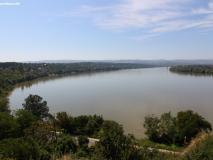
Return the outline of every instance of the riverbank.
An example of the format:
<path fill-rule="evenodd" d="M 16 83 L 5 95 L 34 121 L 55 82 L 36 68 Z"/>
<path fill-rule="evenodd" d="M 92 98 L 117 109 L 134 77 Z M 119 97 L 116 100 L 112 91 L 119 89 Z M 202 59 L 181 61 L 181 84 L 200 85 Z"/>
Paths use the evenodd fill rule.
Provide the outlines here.
<path fill-rule="evenodd" d="M 24 63 L 0 63 L 0 111 L 5 111 L 9 112 L 8 99 L 7 97 L 9 96 L 10 92 L 14 89 L 15 85 L 25 82 L 35 80 L 40 78 L 49 77 L 57 77 L 61 76 L 74 75 L 88 73 L 92 73 L 108 71 L 112 71 L 126 69 L 147 68 L 152 67 L 154 66 L 149 65 L 137 64 L 115 63 L 96 63 L 82 62 L 82 63 L 60 64 L 45 64 L 47 63 L 34 64 L 28 63 L 30 64 Z"/>

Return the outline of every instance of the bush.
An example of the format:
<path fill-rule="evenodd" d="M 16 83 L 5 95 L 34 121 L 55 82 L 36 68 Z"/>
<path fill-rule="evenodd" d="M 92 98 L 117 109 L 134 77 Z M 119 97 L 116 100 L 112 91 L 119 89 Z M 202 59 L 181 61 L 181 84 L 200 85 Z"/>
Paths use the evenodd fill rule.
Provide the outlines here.
<path fill-rule="evenodd" d="M 65 112 L 59 112 L 58 114 L 57 112 L 56 119 L 56 123 L 58 127 L 62 129 L 67 133 L 68 133 L 72 134 L 74 131 L 73 117 L 70 115 L 69 115 Z"/>
<path fill-rule="evenodd" d="M 31 139 L 17 138 L 19 139 L 6 139 L 1 141 L 0 144 L 0 158 L 12 158 L 18 160 L 31 160 L 29 159 L 37 160 L 41 160 L 41 157 L 43 157 L 43 155 L 38 144 L 33 140 Z"/>
<path fill-rule="evenodd" d="M 85 136 L 79 136 L 78 139 L 78 143 L 81 148 L 87 147 L 89 142 L 89 139 Z"/>
<path fill-rule="evenodd" d="M 7 113 L 0 112 L 0 140 L 6 138 L 16 137 L 17 135 L 18 128 L 19 126 L 15 119 L 12 117 L 14 116 L 12 116 Z"/>
<path fill-rule="evenodd" d="M 54 128 L 51 123 L 44 121 L 36 121 L 36 122 L 32 124 L 29 128 L 25 129 L 25 136 L 33 139 L 37 141 L 38 144 L 46 148 L 47 148 L 51 147 L 52 143 L 54 143 L 56 139 L 56 135 L 54 131 Z"/>
<path fill-rule="evenodd" d="M 183 145 L 188 142 L 193 138 L 200 132 L 203 131 L 208 132 L 212 130 L 211 124 L 204 119 L 203 117 L 192 111 L 186 111 L 184 112 L 178 112 L 177 116 L 176 117 L 172 117 L 170 113 L 166 113 L 162 114 L 160 118 L 152 116 L 149 116 L 145 117 L 144 128 L 145 126 L 146 131 L 145 133 L 151 141 L 158 142 L 158 143 L 171 144 Z"/>
<path fill-rule="evenodd" d="M 177 135 L 176 143 L 183 144 L 184 142 L 188 142 L 199 133 L 199 132 L 204 131 L 208 132 L 212 130 L 211 124 L 204 119 L 203 117 L 192 111 L 187 111 L 183 112 L 179 112 L 177 115 L 176 122 L 177 131 L 176 135 Z"/>
<path fill-rule="evenodd" d="M 10 112 L 8 104 L 8 99 L 6 98 L 1 98 L 0 96 L 0 112 L 5 112 L 9 113 Z"/>
<path fill-rule="evenodd" d="M 36 118 L 32 113 L 26 110 L 22 109 L 18 110 L 16 113 L 16 117 L 15 117 L 17 122 L 19 125 L 20 135 L 24 135 L 24 130 L 32 125 L 33 122 L 35 122 Z"/>
<path fill-rule="evenodd" d="M 204 141 L 204 142 L 199 145 L 190 153 L 186 156 L 186 160 L 212 160 L 213 156 L 213 136 L 210 136 L 209 138 Z"/>
<path fill-rule="evenodd" d="M 100 159 L 115 160 L 119 159 L 120 160 L 129 160 L 133 159 L 130 157 L 137 157 L 138 155 L 136 144 L 134 137 L 129 135 L 129 136 L 124 135 L 124 132 L 122 126 L 115 122 L 111 121 L 105 121 L 103 125 L 103 127 L 100 134 L 100 140 L 95 147 L 96 151 L 95 151 L 98 158 Z"/>
<path fill-rule="evenodd" d="M 57 126 L 65 131 L 65 133 L 68 133 L 74 135 L 82 135 L 91 136 L 97 134 L 100 129 L 102 125 L 104 120 L 103 119 L 101 116 L 93 115 L 95 116 L 88 116 L 84 115 L 76 117 L 71 117 L 73 116 L 69 115 L 65 112 L 58 112 L 56 116 L 56 122 Z"/>
<path fill-rule="evenodd" d="M 63 136 L 59 137 L 56 145 L 56 150 L 59 155 L 62 155 L 70 153 L 75 153 L 77 150 L 77 146 L 74 140 L 71 136 L 67 135 L 61 135 Z"/>

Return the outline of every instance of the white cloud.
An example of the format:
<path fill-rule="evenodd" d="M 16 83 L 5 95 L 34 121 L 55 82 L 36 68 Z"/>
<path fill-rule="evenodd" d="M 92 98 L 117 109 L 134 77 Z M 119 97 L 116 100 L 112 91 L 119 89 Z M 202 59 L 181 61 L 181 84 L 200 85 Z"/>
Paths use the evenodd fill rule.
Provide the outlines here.
<path fill-rule="evenodd" d="M 199 28 L 197 29 L 206 28 L 213 28 L 213 0 L 197 0 L 197 2 L 202 2 L 205 7 L 199 6 L 195 6 L 193 0 L 120 0 L 117 4 L 106 6 L 94 6 L 86 5 L 82 6 L 75 12 L 68 14 L 74 16 L 85 16 L 92 20 L 95 24 L 103 28 L 109 29 L 120 30 L 125 30 L 138 29 L 145 30 L 149 34 L 154 34 L 159 33 L 176 31 L 193 28 Z"/>
<path fill-rule="evenodd" d="M 19 2 L 0 2 L 0 6 L 20 6 L 22 4 Z"/>
<path fill-rule="evenodd" d="M 207 5 L 207 7 L 196 8 L 192 10 L 192 13 L 200 15 L 198 14 L 212 14 L 213 12 L 213 0 L 210 0 Z"/>

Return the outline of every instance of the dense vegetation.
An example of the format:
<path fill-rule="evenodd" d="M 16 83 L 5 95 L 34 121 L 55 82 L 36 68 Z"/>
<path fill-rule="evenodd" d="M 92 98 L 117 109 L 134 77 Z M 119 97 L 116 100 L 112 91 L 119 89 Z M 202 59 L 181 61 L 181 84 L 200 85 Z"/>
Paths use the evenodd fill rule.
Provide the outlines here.
<path fill-rule="evenodd" d="M 11 158 L 19 160 L 27 160 L 31 159 L 46 160 L 53 159 L 68 154 L 78 157 L 85 157 L 90 159 L 123 160 L 140 159 L 145 158 L 153 153 L 146 149 L 136 147 L 137 143 L 135 137 L 128 135 L 127 137 L 124 133 L 122 126 L 115 122 L 111 121 L 106 121 L 101 117 L 96 115 L 92 116 L 83 116 L 73 117 L 64 112 L 58 113 L 55 117 L 49 114 L 47 104 L 42 98 L 36 95 L 30 95 L 26 99 L 22 109 L 20 109 L 12 115 L 6 112 L 0 112 L 0 158 L 2 159 Z M 94 147 L 88 148 L 88 137 L 91 136 L 101 139 Z"/>
<path fill-rule="evenodd" d="M 179 73 L 194 74 L 200 74 L 213 75 L 213 65 L 185 65 L 181 66 L 175 66 L 170 68 L 170 72 L 171 71 Z"/>
<path fill-rule="evenodd" d="M 153 116 L 147 116 L 145 119 L 144 126 L 146 129 L 146 134 L 150 140 L 156 142 L 160 143 L 169 144 L 169 145 L 173 144 L 181 146 L 185 145 L 190 142 L 192 138 L 193 138 L 199 133 L 203 131 L 208 132 L 212 131 L 212 128 L 210 123 L 206 121 L 203 117 L 192 111 L 187 111 L 183 112 L 178 112 L 176 117 L 172 117 L 171 113 L 166 113 L 162 114 L 160 118 Z"/>
<path fill-rule="evenodd" d="M 189 154 L 187 154 L 185 159 L 188 160 L 211 160 L 213 156 L 213 136 L 209 136 L 204 142 L 198 145 L 197 146 L 197 147 L 192 150 Z"/>
<path fill-rule="evenodd" d="M 55 76 L 64 75 L 71 75 L 75 74 L 88 73 L 106 71 L 110 71 L 124 69 L 129 69 L 140 68 L 153 67 L 150 65 L 137 64 L 117 63 L 92 63 L 87 62 L 83 63 L 78 63 L 62 64 L 64 63 L 56 64 L 42 63 L 36 64 L 28 63 L 30 64 L 22 63 L 0 63 L 0 111 L 9 111 L 9 107 L 7 106 L 8 102 L 7 97 L 8 93 L 12 90 L 15 84 L 23 82 L 32 80 L 43 77 Z"/>
<path fill-rule="evenodd" d="M 53 160 L 64 155 L 69 155 L 76 159 L 83 158 L 97 160 L 101 159 L 106 160 L 158 160 L 162 159 L 175 160 L 176 158 L 171 155 L 159 153 L 156 148 L 151 149 L 139 144 L 137 139 L 135 139 L 133 135 L 125 135 L 122 126 L 113 121 L 106 121 L 100 116 L 82 116 L 74 117 L 64 112 L 58 112 L 55 117 L 49 113 L 49 109 L 46 102 L 39 95 L 29 95 L 25 100 L 23 107 L 12 114 L 5 112 L 0 112 L 0 159 L 6 159 L 10 158 L 20 160 Z M 179 112 L 177 117 L 172 117 L 170 113 L 165 113 L 159 118 L 152 116 L 146 117 L 145 124 L 144 124 L 147 129 L 146 133 L 151 140 L 165 144 L 176 143 L 176 141 L 170 142 L 170 137 L 173 141 L 173 134 L 174 138 L 182 136 L 187 138 L 188 141 L 197 134 L 200 130 L 211 131 L 211 125 L 200 116 L 198 114 L 191 111 L 187 111 L 185 112 Z M 192 153 L 180 158 L 191 160 L 195 157 L 205 160 L 210 160 L 212 153 L 212 137 L 210 137 L 208 141 L 206 141 L 192 152 Z M 96 145 L 89 147 L 89 141 L 88 137 L 93 137 L 99 139 Z M 174 126 L 173 122 L 178 123 L 178 127 Z M 179 132 L 173 133 L 177 131 L 170 128 L 176 128 Z M 207 157 L 206 159 L 202 157 Z"/>

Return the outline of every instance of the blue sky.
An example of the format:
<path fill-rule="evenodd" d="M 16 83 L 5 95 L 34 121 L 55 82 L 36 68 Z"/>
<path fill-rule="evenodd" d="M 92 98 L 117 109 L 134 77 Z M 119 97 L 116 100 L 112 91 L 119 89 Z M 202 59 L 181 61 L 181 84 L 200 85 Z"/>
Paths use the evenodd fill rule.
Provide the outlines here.
<path fill-rule="evenodd" d="M 0 0 L 0 61 L 22 61 L 72 59 L 78 60 L 125 59 L 213 59 L 213 0 Z"/>

